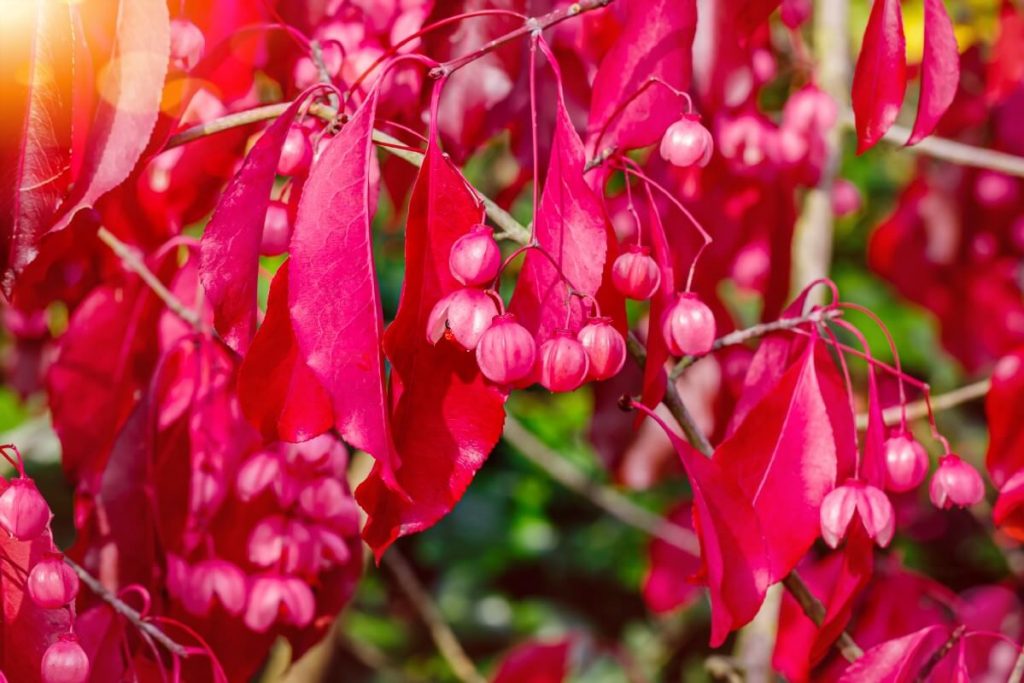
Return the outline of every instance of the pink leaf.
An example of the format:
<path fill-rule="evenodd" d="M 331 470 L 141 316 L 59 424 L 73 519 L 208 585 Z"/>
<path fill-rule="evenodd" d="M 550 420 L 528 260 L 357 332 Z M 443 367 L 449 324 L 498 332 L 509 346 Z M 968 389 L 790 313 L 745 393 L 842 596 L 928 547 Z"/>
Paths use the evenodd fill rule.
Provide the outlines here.
<path fill-rule="evenodd" d="M 893 124 L 904 98 L 907 76 L 905 49 L 906 45 L 899 0 L 875 0 L 865 32 L 853 79 L 852 100 L 858 139 L 858 153 L 865 151 L 876 143 Z"/>
<path fill-rule="evenodd" d="M 99 104 L 90 133 L 90 144 L 85 151 L 79 175 L 76 179 L 74 190 L 62 207 L 62 217 L 53 230 L 65 228 L 77 210 L 90 206 L 103 195 L 118 186 L 129 176 L 148 144 L 159 114 L 164 82 L 169 62 L 170 39 L 168 6 L 164 0 L 122 0 L 117 14 L 116 45 L 110 60 L 98 75 Z"/>
<path fill-rule="evenodd" d="M 382 465 L 382 475 L 391 482 L 396 465 L 395 448 L 390 431 L 381 347 L 383 316 L 373 260 L 369 198 L 369 163 L 373 150 L 371 136 L 377 96 L 375 91 L 329 144 L 311 171 L 300 202 L 293 233 L 289 279 L 289 301 L 292 323 L 302 357 L 332 399 L 336 425 L 343 438 L 355 447 L 370 452 Z"/>
<path fill-rule="evenodd" d="M 696 585 L 692 579 L 699 571 L 701 564 L 701 558 L 661 538 L 656 537 L 651 540 L 649 548 L 649 566 L 642 588 L 644 600 L 650 610 L 656 613 L 666 613 L 689 603 L 696 595 Z M 686 502 L 679 505 L 669 513 L 668 520 L 682 528 L 693 529 L 693 524 L 690 502 Z"/>
<path fill-rule="evenodd" d="M 860 659 L 848 666 L 840 679 L 840 683 L 853 683 L 863 681 L 871 681 L 875 683 L 910 683 L 916 680 L 924 664 L 933 653 L 940 648 L 948 636 L 949 632 L 948 628 L 942 625 L 932 625 L 905 636 L 884 642 L 866 651 Z"/>
<path fill-rule="evenodd" d="M 493 678 L 491 683 L 560 683 L 568 676 L 570 650 L 572 643 L 572 639 L 565 639 L 560 641 L 549 643 L 534 641 L 528 641 L 515 647 L 503 657 Z"/>
<path fill-rule="evenodd" d="M 588 146 L 605 148 L 612 145 L 623 150 L 651 145 L 659 139 L 669 125 L 681 115 L 683 100 L 661 85 L 653 85 L 629 104 L 625 103 L 652 77 L 659 77 L 681 91 L 687 89 L 690 83 L 691 53 L 697 20 L 696 0 L 630 0 L 626 5 L 627 23 L 618 39 L 602 61 L 594 80 L 592 102 L 588 126 Z"/>
<path fill-rule="evenodd" d="M 710 593 L 712 615 L 711 646 L 716 647 L 722 644 L 730 632 L 750 621 L 759 610 L 771 579 L 771 564 L 759 519 L 746 493 L 739 488 L 728 473 L 722 469 L 719 460 L 706 458 L 673 433 L 657 415 L 644 409 L 664 430 L 678 453 L 693 490 L 694 525 L 700 539 L 703 568 Z"/>
<path fill-rule="evenodd" d="M 237 173 L 226 187 L 202 236 L 200 276 L 204 289 L 214 308 L 216 327 L 230 347 L 243 355 L 248 347 L 256 326 L 258 268 L 264 220 L 275 178 L 282 146 L 303 98 L 298 98 L 258 139 Z"/>
<path fill-rule="evenodd" d="M 755 407 L 736 431 L 716 449 L 715 459 L 751 501 L 763 527 L 771 557 L 772 575 L 777 581 L 787 575 L 818 536 L 820 525 L 819 509 L 822 499 L 834 487 L 837 466 L 835 441 L 827 408 L 818 379 L 816 344 L 812 342 L 806 346 L 799 361 L 790 368 L 764 400 Z"/>
<path fill-rule="evenodd" d="M 556 124 L 550 164 L 536 218 L 535 238 L 537 242 L 557 263 L 562 272 L 579 292 L 594 296 L 601 285 L 607 248 L 606 225 L 602 208 L 596 197 L 584 180 L 583 171 L 585 160 L 583 145 L 573 127 L 563 100 L 559 98 L 556 111 Z M 530 249 L 525 259 L 510 306 L 522 325 L 535 334 L 538 345 L 566 326 L 575 331 L 581 325 L 590 304 L 574 297 L 569 303 L 566 285 L 547 256 Z"/>
<path fill-rule="evenodd" d="M 924 49 L 922 65 L 921 91 L 916 120 L 907 145 L 915 144 L 931 133 L 955 97 L 960 75 L 959 52 L 952 23 L 942 0 L 924 0 Z"/>
<path fill-rule="evenodd" d="M 295 442 L 306 441 L 328 430 L 334 422 L 330 398 L 311 371 L 300 356 L 288 311 L 288 262 L 278 270 L 271 285 L 266 315 L 239 369 L 238 382 L 238 393 L 242 411 L 250 422 L 259 429 L 267 442 L 280 441 Z"/>
<path fill-rule="evenodd" d="M 993 483 L 1001 489 L 1009 479 L 1024 469 L 1024 430 L 1019 429 L 1024 415 L 1024 349 L 1018 349 L 999 360 L 995 367 L 985 406 L 990 436 L 986 460 L 986 465 Z"/>
<path fill-rule="evenodd" d="M 642 403 L 652 409 L 662 400 L 667 386 L 667 374 L 665 370 L 665 364 L 670 355 L 666 341 L 661 333 L 660 319 L 671 303 L 675 293 L 675 273 L 671 248 L 658 210 L 652 205 L 649 211 L 649 237 L 652 247 L 652 254 L 661 271 L 660 287 L 653 295 L 648 316 L 648 330 L 646 342 L 646 358 L 643 371 Z M 637 426 L 643 417 L 638 415 Z"/>
<path fill-rule="evenodd" d="M 72 62 L 73 25 L 68 6 L 58 3 L 41 2 L 12 5 L 5 8 L 5 20 L 0 28 L 0 42 L 4 47 L 0 62 L 0 71 L 8 75 L 0 89 L 5 111 L 0 127 L 0 247 L 0 271 L 20 272 L 36 255 L 38 240 L 44 232 L 69 182 L 71 135 Z M 5 293 L 10 294 L 12 281 L 4 277 Z"/>
<path fill-rule="evenodd" d="M 392 423 L 401 464 L 396 476 L 404 496 L 386 487 L 379 464 L 356 492 L 357 499 L 370 516 L 362 534 L 378 558 L 397 537 L 429 528 L 454 507 L 499 438 L 504 418 L 504 395 L 481 376 L 473 355 L 446 338 L 435 345 L 428 344 L 424 333 L 432 306 L 443 296 L 461 287 L 448 270 L 448 258 L 452 244 L 482 220 L 481 210 L 458 173 L 433 141 L 429 146 L 412 195 L 406 232 L 406 272 L 398 313 L 384 335 L 384 347 L 392 366 Z"/>

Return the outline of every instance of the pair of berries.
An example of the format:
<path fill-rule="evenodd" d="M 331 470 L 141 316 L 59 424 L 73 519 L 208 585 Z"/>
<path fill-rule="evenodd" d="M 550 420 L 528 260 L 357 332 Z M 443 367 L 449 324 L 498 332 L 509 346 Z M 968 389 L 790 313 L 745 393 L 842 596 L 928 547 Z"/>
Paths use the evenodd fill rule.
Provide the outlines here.
<path fill-rule="evenodd" d="M 711 350 L 715 335 L 715 320 L 711 309 L 692 293 L 685 292 L 678 295 L 675 301 L 664 313 L 660 322 L 662 334 L 670 352 L 677 356 L 705 354 Z M 634 245 L 617 257 L 612 267 L 612 281 L 617 290 L 625 297 L 640 301 L 650 299 L 661 285 L 661 273 L 658 265 L 646 247 Z"/>
<path fill-rule="evenodd" d="M 516 321 L 514 314 L 500 312 L 497 293 L 471 288 L 491 284 L 497 279 L 501 265 L 500 250 L 488 226 L 478 225 L 453 244 L 449 257 L 449 268 L 453 277 L 468 288 L 449 293 L 435 305 L 428 319 L 427 340 L 435 344 L 443 337 L 454 340 L 468 350 L 474 350 L 482 374 L 496 384 L 511 386 L 526 381 L 537 373 L 540 384 L 553 391 L 572 391 L 588 379 L 603 380 L 617 374 L 625 362 L 625 341 L 607 318 L 594 317 L 574 335 L 568 330 L 561 330 L 537 348 L 533 335 Z"/>

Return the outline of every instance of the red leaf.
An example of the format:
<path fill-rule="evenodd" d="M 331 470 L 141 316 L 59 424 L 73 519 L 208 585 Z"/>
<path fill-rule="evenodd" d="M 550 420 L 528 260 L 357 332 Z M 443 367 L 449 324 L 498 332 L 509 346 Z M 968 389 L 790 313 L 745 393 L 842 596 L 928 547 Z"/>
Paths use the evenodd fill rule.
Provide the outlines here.
<path fill-rule="evenodd" d="M 650 610 L 656 613 L 666 613 L 687 604 L 696 597 L 696 587 L 692 579 L 700 570 L 701 558 L 659 537 L 654 537 L 651 541 L 649 548 L 649 568 L 642 587 L 644 600 Z M 690 502 L 686 502 L 679 505 L 669 513 L 668 520 L 682 528 L 693 529 L 693 524 Z"/>
<path fill-rule="evenodd" d="M 585 158 L 583 145 L 573 126 L 561 96 L 557 105 L 554 139 L 548 172 L 536 218 L 535 238 L 538 244 L 552 257 L 574 288 L 593 297 L 601 285 L 607 249 L 607 228 L 602 207 L 583 177 Z M 531 249 L 527 253 L 509 309 L 518 316 L 519 322 L 536 335 L 538 345 L 551 337 L 557 330 L 567 327 L 575 331 L 582 323 L 590 304 L 575 297 L 569 303 L 566 285 L 547 256 Z"/>
<path fill-rule="evenodd" d="M 865 151 L 876 143 L 893 124 L 904 98 L 907 76 L 905 49 L 906 45 L 899 0 L 875 0 L 867 26 L 853 79 L 852 100 L 858 139 L 858 153 Z"/>
<path fill-rule="evenodd" d="M 327 146 L 311 171 L 300 202 L 293 232 L 289 284 L 289 303 L 294 331 L 302 357 L 332 399 L 337 429 L 348 443 L 371 454 L 383 465 L 383 477 L 391 482 L 396 465 L 395 447 L 390 432 L 381 345 L 383 317 L 373 259 L 369 199 L 369 162 L 373 150 L 371 136 L 377 98 L 375 90 L 341 131 Z"/>
<path fill-rule="evenodd" d="M 860 659 L 848 666 L 840 679 L 840 683 L 854 683 L 862 681 L 871 681 L 875 683 L 909 683 L 916 680 L 927 659 L 942 646 L 949 634 L 949 629 L 942 625 L 932 625 L 905 636 L 884 642 L 866 651 Z"/>
<path fill-rule="evenodd" d="M 561 683 L 568 674 L 570 649 L 572 644 L 572 639 L 565 639 L 557 642 L 547 643 L 535 641 L 528 641 L 515 647 L 503 657 L 492 680 L 493 683 Z"/>
<path fill-rule="evenodd" d="M 985 405 L 990 437 L 986 460 L 986 465 L 993 483 L 1000 489 L 1016 474 L 1024 468 L 1024 430 L 1019 429 L 1024 416 L 1024 349 L 1019 349 L 1002 358 L 995 367 Z"/>
<path fill-rule="evenodd" d="M 819 535 L 820 522 L 819 509 L 822 499 L 834 487 L 837 467 L 835 441 L 826 404 L 818 379 L 816 343 L 806 345 L 801 359 L 788 370 L 775 387 L 751 412 L 735 432 L 718 447 L 714 457 L 725 473 L 735 481 L 750 500 L 761 522 L 771 557 L 772 575 L 777 581 L 789 573 Z"/>
<path fill-rule="evenodd" d="M 0 98 L 4 103 L 4 116 L 0 118 L 0 269 L 6 276 L 8 268 L 19 273 L 37 253 L 37 244 L 69 182 L 71 134 L 71 86 L 67 79 L 71 74 L 73 35 L 69 8 L 60 3 L 40 2 L 5 6 L 5 17 L 0 26 L 0 44 L 4 45 L 0 60 L 0 71 L 6 75 L 0 83 Z M 12 280 L 4 277 L 4 291 L 10 295 Z"/>
<path fill-rule="evenodd" d="M 427 529 L 453 508 L 498 440 L 504 419 L 504 395 L 482 378 L 473 355 L 447 339 L 432 347 L 424 336 L 431 307 L 446 294 L 462 287 L 449 273 L 448 258 L 452 243 L 482 219 L 481 210 L 458 173 L 433 142 L 428 148 L 411 199 L 406 236 L 406 272 L 398 313 L 384 335 L 384 347 L 392 366 L 392 423 L 401 464 L 396 477 L 405 497 L 386 487 L 379 464 L 355 494 L 369 517 L 362 534 L 378 558 L 397 537 Z"/>
<path fill-rule="evenodd" d="M 258 270 L 264 220 L 269 203 L 282 146 L 303 98 L 298 98 L 261 136 L 250 151 L 238 172 L 225 189 L 202 236 L 200 279 L 214 309 L 216 327 L 228 345 L 242 355 L 250 344 L 256 325 Z"/>
<path fill-rule="evenodd" d="M 924 49 L 922 65 L 921 90 L 917 114 L 913 130 L 907 144 L 915 144 L 931 133 L 955 97 L 960 75 L 959 52 L 952 23 L 942 0 L 924 0 Z"/>
<path fill-rule="evenodd" d="M 1020 541 L 1024 541 L 1024 471 L 1010 478 L 1000 490 L 999 495 L 993 509 L 993 520 L 997 527 L 1010 536 Z"/>
<path fill-rule="evenodd" d="M 64 229 L 78 209 L 91 206 L 99 198 L 122 183 L 129 175 L 148 144 L 159 114 L 164 82 L 169 62 L 170 38 L 168 6 L 164 0 L 122 0 L 118 12 L 116 45 L 112 57 L 98 76 L 99 103 L 90 133 L 90 144 L 85 151 L 81 169 L 72 193 L 61 208 L 62 217 L 54 229 Z"/>
<path fill-rule="evenodd" d="M 631 0 L 626 4 L 627 23 L 615 44 L 602 61 L 594 80 L 592 102 L 588 126 L 588 147 L 607 147 L 613 145 L 622 150 L 651 145 L 659 139 L 669 125 L 681 115 L 683 100 L 661 85 L 653 85 L 629 104 L 625 103 L 652 77 L 659 77 L 680 90 L 686 90 L 690 84 L 691 54 L 697 19 L 696 0 Z"/>
<path fill-rule="evenodd" d="M 333 420 L 330 398 L 300 356 L 288 311 L 288 262 L 278 270 L 271 285 L 265 318 L 239 368 L 238 393 L 242 410 L 249 421 L 258 428 L 267 442 L 278 441 L 299 442 L 308 440 L 324 432 L 332 426 Z"/>
<path fill-rule="evenodd" d="M 722 644 L 730 632 L 750 621 L 758 613 L 771 579 L 771 564 L 759 519 L 748 497 L 722 468 L 719 460 L 705 457 L 679 438 L 655 413 L 646 411 L 664 430 L 678 453 L 693 490 L 694 525 L 701 543 L 701 556 L 710 597 L 712 614 L 711 646 L 716 647 Z"/>
<path fill-rule="evenodd" d="M 664 313 L 671 304 L 675 291 L 675 274 L 672 253 L 660 215 L 656 207 L 652 204 L 649 211 L 649 233 L 653 257 L 660 267 L 661 273 L 660 286 L 652 297 L 648 317 L 648 329 L 646 343 L 646 358 L 643 371 L 642 403 L 652 409 L 662 400 L 667 386 L 667 374 L 664 366 L 670 355 L 667 344 L 661 332 L 660 321 Z M 637 426 L 643 417 L 638 415 Z"/>

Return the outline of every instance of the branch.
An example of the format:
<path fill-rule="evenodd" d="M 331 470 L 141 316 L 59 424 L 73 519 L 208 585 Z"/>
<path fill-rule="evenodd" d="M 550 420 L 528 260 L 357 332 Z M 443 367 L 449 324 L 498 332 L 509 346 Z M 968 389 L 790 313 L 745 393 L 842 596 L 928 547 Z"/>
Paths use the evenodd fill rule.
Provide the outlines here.
<path fill-rule="evenodd" d="M 783 318 L 771 322 L 759 324 L 724 335 L 713 342 L 711 350 L 703 354 L 685 356 L 679 360 L 668 376 L 670 380 L 678 379 L 686 369 L 697 361 L 713 352 L 729 346 L 739 345 L 777 331 L 789 330 L 808 323 L 819 323 L 841 316 L 841 310 L 823 310 L 819 309 L 802 316 L 791 318 Z"/>
<path fill-rule="evenodd" d="M 185 648 L 166 635 L 159 627 L 147 621 L 144 616 L 102 585 L 100 581 L 93 576 L 84 568 L 69 558 L 65 557 L 65 562 L 71 567 L 82 582 L 98 597 L 111 606 L 113 610 L 133 624 L 136 628 L 164 646 L 167 650 L 179 657 L 185 658 L 189 655 Z"/>
<path fill-rule="evenodd" d="M 909 128 L 894 124 L 883 136 L 883 140 L 900 147 L 909 153 L 927 156 L 954 164 L 996 171 L 1019 177 L 1024 177 L 1024 157 L 975 146 L 931 135 L 913 146 L 904 146 L 911 133 Z M 855 125 L 852 112 L 847 111 L 841 118 L 842 124 L 852 129 Z"/>
<path fill-rule="evenodd" d="M 581 0 L 570 5 L 553 11 L 540 17 L 532 17 L 527 19 L 522 26 L 487 43 L 472 52 L 441 64 L 431 69 L 428 73 L 431 78 L 436 79 L 447 77 L 459 69 L 506 44 L 517 39 L 542 31 L 566 20 L 586 12 L 607 6 L 613 0 Z"/>
<path fill-rule="evenodd" d="M 962 637 L 966 630 L 966 625 L 961 624 L 954 630 L 946 641 L 930 656 L 921 669 L 915 679 L 917 683 L 925 683 L 928 679 L 932 671 Z"/>
<path fill-rule="evenodd" d="M 1022 649 L 1016 660 L 1014 666 L 1006 683 L 1021 683 L 1024 678 L 1024 649 Z"/>
<path fill-rule="evenodd" d="M 139 276 L 142 280 L 167 307 L 180 318 L 201 333 L 209 332 L 204 326 L 198 313 L 185 306 L 162 282 L 147 266 L 136 250 L 124 243 L 102 225 L 97 232 L 98 238 L 112 250 L 121 260 L 127 269 Z"/>
<path fill-rule="evenodd" d="M 481 676 L 441 614 L 439 609 L 425 589 L 419 582 L 405 558 L 395 548 L 391 548 L 383 557 L 383 562 L 388 568 L 426 625 L 435 644 L 457 678 L 464 683 L 484 683 L 485 679 Z"/>
<path fill-rule="evenodd" d="M 815 625 L 820 627 L 826 615 L 826 611 L 823 605 L 813 594 L 798 574 L 794 570 L 781 582 L 797 601 L 803 611 L 812 621 Z M 846 631 L 842 631 L 836 642 L 836 646 L 847 661 L 852 662 L 859 658 L 863 655 L 863 651 Z"/>
<path fill-rule="evenodd" d="M 645 532 L 695 556 L 700 554 L 699 542 L 694 531 L 673 523 L 639 506 L 612 488 L 592 480 L 589 476 L 543 443 L 514 417 L 507 415 L 503 436 L 520 454 L 549 475 L 554 480 L 585 498 L 614 517 L 627 525 Z"/>

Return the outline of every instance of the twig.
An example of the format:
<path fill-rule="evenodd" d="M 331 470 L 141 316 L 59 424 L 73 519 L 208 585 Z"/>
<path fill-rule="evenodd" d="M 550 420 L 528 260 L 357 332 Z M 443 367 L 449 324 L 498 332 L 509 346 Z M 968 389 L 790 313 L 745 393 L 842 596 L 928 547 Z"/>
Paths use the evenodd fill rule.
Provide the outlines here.
<path fill-rule="evenodd" d="M 826 617 L 826 611 L 823 605 L 812 593 L 809 588 L 794 570 L 782 582 L 789 592 L 797 601 L 803 611 L 812 621 L 815 625 L 820 627 Z M 856 644 L 848 633 L 845 631 L 840 634 L 836 642 L 837 647 L 844 658 L 851 662 L 863 656 L 863 650 Z"/>
<path fill-rule="evenodd" d="M 551 478 L 587 499 L 612 516 L 630 526 L 645 532 L 693 555 L 699 555 L 700 549 L 696 534 L 691 530 L 673 523 L 639 506 L 629 499 L 611 488 L 594 481 L 586 474 L 547 446 L 521 424 L 515 417 L 507 415 L 503 436 L 521 455 L 546 472 Z"/>
<path fill-rule="evenodd" d="M 98 238 L 114 252 L 128 269 L 136 274 L 173 313 L 200 332 L 207 332 L 198 313 L 185 306 L 162 282 L 146 265 L 143 260 L 135 250 L 123 242 L 107 229 L 101 226 L 97 233 Z"/>
<path fill-rule="evenodd" d="M 580 1 L 538 17 L 532 17 L 526 20 L 523 25 L 485 44 L 472 52 L 441 64 L 433 68 L 429 72 L 430 78 L 437 79 L 449 76 L 457 70 L 508 43 L 531 34 L 539 32 L 580 14 L 607 6 L 613 0 L 580 0 Z"/>
<path fill-rule="evenodd" d="M 1024 678 L 1024 648 L 1022 648 L 1015 662 L 1014 666 L 1006 683 L 1021 683 Z"/>
<path fill-rule="evenodd" d="M 954 164 L 997 171 L 1019 177 L 1024 177 L 1024 157 L 975 146 L 931 135 L 913 146 L 904 146 L 911 133 L 909 128 L 894 124 L 883 136 L 882 140 L 899 146 L 905 151 L 938 159 Z M 855 126 L 852 112 L 846 112 L 841 119 L 843 124 L 851 128 Z"/>
<path fill-rule="evenodd" d="M 405 558 L 393 547 L 383 556 L 383 562 L 393 574 L 400 587 L 406 595 L 426 625 L 435 644 L 457 678 L 464 683 L 484 683 L 485 679 L 480 674 L 445 621 L 439 609 L 425 589 L 419 582 Z"/>
<path fill-rule="evenodd" d="M 144 616 L 102 585 L 100 581 L 93 576 L 84 568 L 69 558 L 65 557 L 65 561 L 75 572 L 81 581 L 98 597 L 111 606 L 113 610 L 132 623 L 135 627 L 163 645 L 166 649 L 175 655 L 184 658 L 188 656 L 186 649 L 168 636 L 157 626 L 147 621 Z"/>
<path fill-rule="evenodd" d="M 924 683 L 928 678 L 932 671 L 963 636 L 966 630 L 966 625 L 961 624 L 953 631 L 949 637 L 929 658 L 921 668 L 916 679 L 916 683 Z"/>
<path fill-rule="evenodd" d="M 936 395 L 931 398 L 933 412 L 937 412 L 950 409 L 971 401 L 984 398 L 991 387 L 991 379 L 983 379 L 950 391 L 946 393 Z M 928 413 L 927 404 L 923 399 L 906 404 L 906 411 L 907 419 L 912 420 L 927 417 Z M 901 411 L 898 405 L 887 408 L 883 413 L 883 419 L 886 425 L 891 426 L 901 423 Z M 856 417 L 858 429 L 863 429 L 867 427 L 868 415 L 860 414 Z"/>
<path fill-rule="evenodd" d="M 723 681 L 726 683 L 743 683 L 744 679 L 742 666 L 737 662 L 730 658 L 719 655 L 712 655 L 707 658 L 704 663 L 704 667 L 711 679 L 717 681 Z"/>
<path fill-rule="evenodd" d="M 773 332 L 787 330 L 809 323 L 818 323 L 840 316 L 842 311 L 836 310 L 823 310 L 819 309 L 803 316 L 792 318 L 784 318 L 771 322 L 759 324 L 729 333 L 715 340 L 710 351 L 705 354 L 689 355 L 680 359 L 669 374 L 669 379 L 674 380 L 681 376 L 686 369 L 698 360 L 711 353 L 726 347 L 742 344 L 748 341 L 760 338 Z"/>

